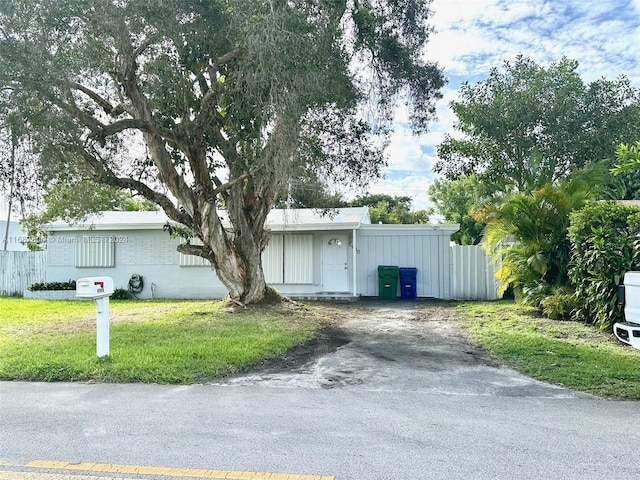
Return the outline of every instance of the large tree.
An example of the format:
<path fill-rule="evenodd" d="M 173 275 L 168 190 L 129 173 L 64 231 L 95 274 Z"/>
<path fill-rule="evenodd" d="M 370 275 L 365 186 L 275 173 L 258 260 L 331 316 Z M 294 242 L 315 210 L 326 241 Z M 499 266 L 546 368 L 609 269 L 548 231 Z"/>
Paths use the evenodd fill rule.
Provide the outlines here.
<path fill-rule="evenodd" d="M 474 173 L 480 175 L 484 182 L 495 185 L 495 191 L 513 191 L 527 193 L 548 183 L 567 177 L 572 171 L 611 156 L 611 152 L 619 143 L 634 140 L 640 127 L 640 89 L 634 88 L 627 77 L 621 76 L 615 80 L 600 79 L 586 84 L 578 74 L 578 62 L 564 58 L 546 68 L 525 57 L 519 57 L 513 62 L 504 62 L 503 68 L 494 68 L 486 80 L 474 84 L 464 83 L 460 91 L 460 100 L 451 103 L 458 120 L 457 129 L 463 134 L 459 137 L 446 136 L 438 151 L 440 159 L 435 169 L 450 179 Z"/>
<path fill-rule="evenodd" d="M 430 0 L 219 0 L 197 1 L 171 0 L 7 0 L 0 3 L 0 86 L 15 103 L 27 109 L 42 146 L 43 170 L 49 177 L 64 176 L 74 181 L 84 178 L 132 191 L 158 204 L 172 220 L 189 228 L 203 245 L 181 244 L 179 251 L 207 258 L 234 300 L 245 303 L 261 302 L 267 292 L 260 257 L 270 237 L 264 226 L 267 214 L 287 186 L 291 172 L 300 171 L 301 166 L 345 182 L 363 183 L 378 174 L 385 161 L 371 134 L 385 132 L 397 100 L 407 98 L 412 126 L 417 131 L 425 130 L 434 113 L 434 103 L 445 80 L 438 66 L 424 60 L 424 47 L 432 30 L 427 24 Z"/>

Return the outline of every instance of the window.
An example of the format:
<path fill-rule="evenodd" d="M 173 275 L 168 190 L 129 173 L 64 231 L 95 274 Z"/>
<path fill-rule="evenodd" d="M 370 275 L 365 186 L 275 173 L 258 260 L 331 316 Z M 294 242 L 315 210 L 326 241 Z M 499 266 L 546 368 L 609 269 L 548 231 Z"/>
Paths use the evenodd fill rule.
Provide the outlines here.
<path fill-rule="evenodd" d="M 184 267 L 211 267 L 211 263 L 204 258 L 196 255 L 186 255 L 179 252 L 179 266 Z M 197 238 L 192 238 L 189 242 L 193 245 L 203 245 L 201 241 Z"/>
<path fill-rule="evenodd" d="M 285 242 L 284 255 L 284 283 L 293 284 L 309 284 L 313 283 L 313 236 L 309 234 L 303 235 L 286 235 L 284 238 Z"/>
<path fill-rule="evenodd" d="M 309 234 L 303 235 L 272 235 L 269 243 L 262 255 L 263 267 L 267 283 L 276 284 L 313 284 L 313 236 Z"/>
<path fill-rule="evenodd" d="M 115 242 L 112 236 L 83 236 L 81 237 L 76 237 L 75 250 L 75 266 L 80 268 L 87 267 L 115 267 Z"/>
<path fill-rule="evenodd" d="M 343 244 L 341 240 L 337 238 L 332 238 L 328 241 L 328 245 L 331 246 L 342 246 L 342 244 Z"/>

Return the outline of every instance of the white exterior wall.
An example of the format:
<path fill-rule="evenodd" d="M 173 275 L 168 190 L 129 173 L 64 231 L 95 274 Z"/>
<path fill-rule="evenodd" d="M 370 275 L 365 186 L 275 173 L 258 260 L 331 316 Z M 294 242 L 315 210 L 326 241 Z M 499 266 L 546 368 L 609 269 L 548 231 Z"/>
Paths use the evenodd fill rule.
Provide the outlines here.
<path fill-rule="evenodd" d="M 361 225 L 356 231 L 356 271 L 354 275 L 353 240 L 354 229 L 287 232 L 273 232 L 274 237 L 285 235 L 278 242 L 285 247 L 285 256 L 295 263 L 297 257 L 300 265 L 284 265 L 282 276 L 273 278 L 310 278 L 309 282 L 291 283 L 271 282 L 271 286 L 286 295 L 315 294 L 333 290 L 325 288 L 331 279 L 323 279 L 323 244 L 327 235 L 342 234 L 348 239 L 347 252 L 348 291 L 354 293 L 354 276 L 356 282 L 355 294 L 365 296 L 378 296 L 378 279 L 377 266 L 392 265 L 417 268 L 417 296 L 447 299 L 452 298 L 451 285 L 452 258 L 449 236 L 456 229 L 449 225 L 434 226 L 426 225 L 394 226 L 380 225 Z M 113 278 L 116 288 L 126 288 L 132 274 L 142 275 L 144 282 L 144 289 L 139 298 L 161 297 L 170 298 L 221 298 L 227 295 L 227 291 L 209 266 L 180 266 L 180 255 L 176 250 L 179 240 L 170 238 L 161 228 L 151 229 L 61 231 L 51 233 L 48 243 L 47 281 L 66 281 L 83 277 L 105 275 Z M 76 244 L 83 241 L 82 236 L 105 238 L 113 242 L 114 267 L 76 267 Z M 295 251 L 296 245 L 303 245 L 305 240 L 294 235 L 312 235 L 313 243 L 310 262 Z M 107 265 L 111 258 L 104 254 L 104 245 L 100 245 L 103 260 Z M 304 274 L 311 265 L 312 276 Z M 87 262 L 86 248 L 81 261 Z"/>
<path fill-rule="evenodd" d="M 91 230 L 60 232 L 51 232 L 48 243 L 47 281 L 61 281 L 76 280 L 81 277 L 106 275 L 114 279 L 115 288 L 127 288 L 131 275 L 136 274 L 143 276 L 144 289 L 138 298 L 222 298 L 227 295 L 227 290 L 217 277 L 209 265 L 180 266 L 180 253 L 176 250 L 179 240 L 169 238 L 165 231 L 142 229 L 125 231 L 107 230 Z M 103 238 L 113 242 L 115 261 L 115 267 L 76 267 L 76 244 L 86 245 L 82 237 L 99 239 L 100 250 L 104 250 L 102 243 Z M 321 291 L 321 259 L 322 235 L 313 233 L 312 282 L 295 284 L 271 283 L 273 287 L 284 294 L 313 294 Z M 291 248 L 295 248 L 296 240 L 284 242 Z M 292 252 L 291 258 L 295 260 L 296 252 Z M 294 237 L 297 233 L 283 233 Z"/>
<path fill-rule="evenodd" d="M 357 230 L 357 293 L 363 296 L 378 296 L 378 266 L 381 265 L 417 268 L 417 296 L 445 299 L 451 298 L 451 262 L 450 235 L 454 230 L 448 226 L 406 226 L 366 225 Z M 402 293 L 398 287 L 398 297 Z"/>
<path fill-rule="evenodd" d="M 80 232 L 52 232 L 47 243 L 48 256 L 47 273 L 47 281 L 64 281 L 89 276 L 98 276 L 105 275 L 113 278 L 115 287 L 127 289 L 131 275 L 136 274 L 143 276 L 144 288 L 139 298 L 163 297 L 176 298 L 222 298 L 228 293 L 210 267 L 179 267 L 179 253 L 176 249 L 179 239 L 170 239 L 165 231 L 159 230 L 99 231 L 85 230 Z M 76 244 L 86 237 L 112 238 L 114 243 L 115 267 L 75 267 Z"/>

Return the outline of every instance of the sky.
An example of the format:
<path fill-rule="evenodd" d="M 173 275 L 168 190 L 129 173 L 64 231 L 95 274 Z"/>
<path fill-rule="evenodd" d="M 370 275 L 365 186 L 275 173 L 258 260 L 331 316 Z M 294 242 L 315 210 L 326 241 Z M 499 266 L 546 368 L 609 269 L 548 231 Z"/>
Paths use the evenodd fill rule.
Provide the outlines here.
<path fill-rule="evenodd" d="M 627 75 L 636 86 L 640 88 L 640 0 L 433 0 L 431 23 L 436 29 L 426 48 L 425 57 L 443 67 L 448 84 L 443 91 L 443 99 L 437 103 L 438 120 L 432 124 L 430 132 L 419 137 L 413 136 L 407 127 L 406 113 L 399 109 L 394 130 L 388 150 L 389 165 L 385 172 L 385 178 L 370 185 L 368 192 L 414 197 L 413 206 L 416 211 L 430 206 L 427 191 L 437 176 L 431 170 L 437 158 L 436 150 L 445 133 L 454 134 L 455 118 L 448 105 L 457 98 L 457 92 L 464 81 L 473 84 L 486 78 L 493 67 L 499 67 L 504 60 L 513 60 L 520 53 L 545 66 L 564 57 L 580 61 L 579 73 L 586 83 L 603 76 L 613 79 L 622 74 Z M 0 201 L 0 218 L 5 218 L 4 207 Z"/>
<path fill-rule="evenodd" d="M 391 143 L 388 148 L 389 164 L 385 174 L 386 178 L 371 185 L 368 192 L 410 196 L 414 198 L 413 207 L 417 210 L 429 207 L 427 189 L 437 177 L 432 168 L 437 158 L 436 150 L 446 132 L 456 136 L 454 128 L 455 118 L 448 105 L 456 98 L 461 84 L 466 81 L 473 84 L 486 78 L 493 67 L 498 67 L 506 60 L 513 61 L 518 54 L 530 57 L 539 64 L 547 66 L 565 56 L 581 63 L 578 70 L 584 82 L 590 82 L 602 77 L 614 79 L 621 74 L 627 75 L 636 87 L 640 87 L 640 0 L 433 0 L 431 23 L 437 30 L 427 45 L 425 56 L 443 67 L 448 84 L 443 91 L 444 97 L 437 105 L 438 121 L 434 122 L 426 135 L 415 138 L 408 129 L 405 115 L 399 110 Z"/>

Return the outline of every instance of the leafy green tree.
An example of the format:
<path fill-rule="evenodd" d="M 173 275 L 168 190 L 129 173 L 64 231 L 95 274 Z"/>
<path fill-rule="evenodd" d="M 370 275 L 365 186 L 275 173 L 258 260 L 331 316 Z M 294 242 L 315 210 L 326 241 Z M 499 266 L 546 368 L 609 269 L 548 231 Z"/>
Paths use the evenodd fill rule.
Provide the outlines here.
<path fill-rule="evenodd" d="M 602 78 L 587 84 L 578 76 L 578 62 L 564 58 L 546 68 L 521 55 L 513 62 L 504 62 L 502 69 L 494 68 L 487 79 L 473 85 L 465 82 L 460 89 L 460 100 L 451 103 L 458 120 L 457 129 L 463 134 L 459 139 L 447 135 L 438 150 L 439 158 L 435 170 L 450 179 L 456 179 L 461 175 L 478 174 L 497 191 L 526 193 L 568 176 L 573 171 L 608 157 L 617 144 L 635 139 L 640 128 L 640 90 L 633 87 L 629 79 L 623 75 L 613 81 Z"/>
<path fill-rule="evenodd" d="M 474 175 L 460 177 L 455 180 L 440 179 L 434 182 L 429 189 L 429 195 L 438 213 L 444 216 L 446 221 L 460 224 L 460 230 L 451 236 L 452 240 L 459 244 L 470 245 L 478 243 L 485 226 L 483 222 L 478 222 L 473 216 L 489 198 L 490 189 Z"/>
<path fill-rule="evenodd" d="M 311 208 L 324 210 L 328 210 L 347 206 L 347 202 L 340 193 L 332 193 L 324 182 L 319 179 L 315 171 L 303 170 L 300 173 L 290 180 L 290 187 L 283 196 L 277 203 L 278 208 Z"/>
<path fill-rule="evenodd" d="M 393 224 L 424 224 L 429 222 L 427 210 L 411 211 L 412 198 L 405 196 L 392 196 L 384 194 L 372 194 L 358 197 L 354 200 L 348 203 L 348 206 L 357 207 L 368 206 L 370 217 L 372 223 Z"/>
<path fill-rule="evenodd" d="M 61 219 L 71 223 L 88 214 L 114 210 L 126 211 L 157 210 L 157 206 L 152 202 L 139 198 L 133 198 L 128 192 L 106 185 L 96 184 L 89 181 L 81 181 L 74 184 L 59 183 L 48 189 L 43 195 L 46 211 L 42 216 L 46 222 Z"/>
<path fill-rule="evenodd" d="M 208 259 L 233 300 L 242 303 L 260 303 L 267 293 L 260 257 L 270 237 L 264 226 L 266 216 L 301 165 L 342 183 L 362 184 L 379 175 L 385 159 L 373 139 L 374 133 L 385 133 L 399 100 L 407 101 L 413 130 L 424 131 L 435 112 L 434 104 L 445 81 L 439 66 L 425 61 L 425 46 L 431 31 L 428 22 L 430 0 L 394 0 L 339 2 L 331 0 L 212 0 L 204 2 L 177 0 L 7 0 L 0 3 L 0 89 L 28 115 L 42 150 L 42 174 L 78 181 L 82 178 L 129 190 L 159 205 L 173 221 L 188 227 L 203 245 L 182 244 L 178 251 Z M 229 233 L 216 209 L 222 203 L 233 231 Z M 367 103 L 370 123 L 363 121 L 360 106 Z"/>

